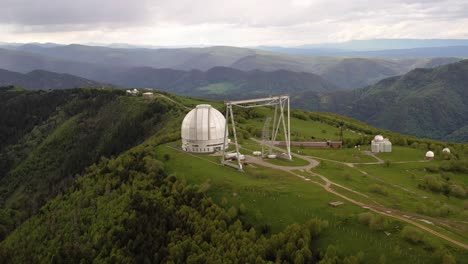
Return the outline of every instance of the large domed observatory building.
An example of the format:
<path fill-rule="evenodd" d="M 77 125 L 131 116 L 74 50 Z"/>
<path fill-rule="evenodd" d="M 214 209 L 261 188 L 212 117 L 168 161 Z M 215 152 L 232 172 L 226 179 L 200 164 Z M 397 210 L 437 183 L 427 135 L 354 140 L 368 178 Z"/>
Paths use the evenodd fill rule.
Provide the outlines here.
<path fill-rule="evenodd" d="M 182 145 L 182 149 L 187 152 L 198 153 L 211 153 L 223 150 L 226 120 L 222 113 L 217 110 L 210 105 L 206 104 L 197 105 L 197 106 L 186 115 L 182 123 L 181 129 Z M 228 146 L 228 140 L 226 140 L 226 149 Z"/>

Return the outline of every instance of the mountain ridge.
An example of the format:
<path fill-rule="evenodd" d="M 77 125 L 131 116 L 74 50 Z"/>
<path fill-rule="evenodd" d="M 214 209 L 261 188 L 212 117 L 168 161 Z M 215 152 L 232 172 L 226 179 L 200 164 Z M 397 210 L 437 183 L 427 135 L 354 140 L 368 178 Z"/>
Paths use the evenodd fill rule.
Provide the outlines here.
<path fill-rule="evenodd" d="M 83 78 L 68 74 L 58 73 L 42 70 L 35 70 L 25 74 L 10 71 L 6 70 L 0 69 L 0 86 L 10 86 L 8 85 L 19 86 L 27 89 L 36 90 L 53 90 L 68 89 L 82 87 L 86 87 L 103 86 L 101 83 Z"/>
<path fill-rule="evenodd" d="M 468 59 L 458 62 L 431 69 L 415 69 L 404 75 L 382 80 L 371 86 L 353 91 L 340 91 L 321 96 L 314 94 L 304 101 L 311 100 L 315 102 L 316 110 L 328 111 L 349 116 L 379 127 L 402 133 L 439 139 L 458 141 L 468 141 L 468 135 L 465 127 L 468 120 L 468 104 L 464 103 L 468 100 Z M 308 106 L 304 102 L 302 106 Z"/>
<path fill-rule="evenodd" d="M 126 70 L 136 67 L 169 68 L 180 70 L 189 70 L 196 69 L 205 71 L 218 66 L 235 68 L 246 71 L 258 69 L 268 71 L 272 71 L 281 69 L 299 72 L 307 72 L 320 75 L 344 89 L 353 89 L 374 83 L 383 78 L 403 74 L 414 68 L 421 67 L 431 67 L 435 64 L 449 63 L 460 59 L 454 58 L 415 58 L 393 59 L 371 58 L 357 58 L 290 55 L 243 48 L 220 46 L 200 48 L 158 49 L 125 49 L 79 45 L 73 45 L 50 47 L 30 45 L 12 50 L 0 49 L 0 68 L 24 73 L 36 69 L 40 69 L 70 74 L 102 82 L 109 76 L 117 74 L 122 70 Z M 334 69 L 351 62 L 353 69 L 367 74 L 354 75 L 346 71 L 333 71 Z M 375 71 L 382 68 L 383 72 Z M 342 81 L 334 82 L 335 78 Z M 437 59 L 438 63 L 432 61 Z"/>

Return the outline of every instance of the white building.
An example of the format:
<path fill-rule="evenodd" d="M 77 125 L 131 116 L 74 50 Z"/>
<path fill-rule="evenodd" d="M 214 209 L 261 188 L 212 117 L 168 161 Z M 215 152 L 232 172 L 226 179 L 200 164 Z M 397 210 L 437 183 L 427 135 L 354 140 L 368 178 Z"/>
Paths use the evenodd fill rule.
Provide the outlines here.
<path fill-rule="evenodd" d="M 442 152 L 448 154 L 452 153 L 451 152 L 449 148 L 447 147 L 443 149 Z"/>
<path fill-rule="evenodd" d="M 433 151 L 427 151 L 425 157 L 427 160 L 433 160 L 435 156 Z"/>
<path fill-rule="evenodd" d="M 212 153 L 223 149 L 225 126 L 225 118 L 221 113 L 210 105 L 205 104 L 197 105 L 197 106 L 186 115 L 182 123 L 181 130 L 182 144 L 182 148 L 184 151 L 198 153 Z M 226 147 L 227 149 L 227 142 Z"/>
<path fill-rule="evenodd" d="M 392 152 L 392 143 L 390 142 L 388 138 L 385 138 L 381 135 L 376 135 L 372 141 L 371 142 L 371 150 L 373 153 L 386 152 Z"/>
<path fill-rule="evenodd" d="M 145 92 L 144 94 L 143 92 L 143 97 L 147 99 L 151 99 L 154 98 L 154 93 L 150 92 Z"/>
<path fill-rule="evenodd" d="M 135 96 L 139 94 L 139 91 L 136 89 L 132 89 L 134 90 L 126 90 L 127 95 L 130 95 Z"/>

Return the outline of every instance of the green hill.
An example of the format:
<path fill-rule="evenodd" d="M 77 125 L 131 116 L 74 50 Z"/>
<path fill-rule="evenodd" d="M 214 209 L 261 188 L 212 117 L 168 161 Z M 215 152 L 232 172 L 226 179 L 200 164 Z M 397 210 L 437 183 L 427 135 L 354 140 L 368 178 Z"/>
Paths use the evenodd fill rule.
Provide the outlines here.
<path fill-rule="evenodd" d="M 62 74 L 40 70 L 36 70 L 25 74 L 18 73 L 0 69 L 0 86 L 6 86 L 10 85 L 19 86 L 23 87 L 27 89 L 36 90 L 42 89 L 45 90 L 49 89 L 53 90 L 68 89 L 82 87 L 93 87 L 100 86 L 103 85 L 97 82 L 89 80 L 79 77 L 67 74 Z"/>
<path fill-rule="evenodd" d="M 0 138 L 5 139 L 0 147 L 0 203 L 4 211 L 12 217 L 4 227 L 2 236 L 14 227 L 10 224 L 23 220 L 36 213 L 47 200 L 64 191 L 86 167 L 90 166 L 104 156 L 110 157 L 116 155 L 142 142 L 148 137 L 164 127 L 170 111 L 178 111 L 177 108 L 170 109 L 164 101 L 147 102 L 124 96 L 124 91 L 118 90 L 79 89 L 62 92 L 19 92 L 8 90 L 1 90 L 1 110 L 0 123 L 1 131 Z"/>
<path fill-rule="evenodd" d="M 180 123 L 187 112 L 198 103 L 209 103 L 222 110 L 222 103 L 205 101 L 159 93 L 151 100 L 138 96 L 127 96 L 119 89 L 79 89 L 49 92 L 2 89 L 0 93 L 1 107 L 5 105 L 11 115 L 7 118 L 0 114 L 0 136 L 9 140 L 0 147 L 3 162 L 0 184 L 0 229 L 1 233 L 0 262 L 13 263 L 50 263 L 130 262 L 203 263 L 209 262 L 252 263 L 280 262 L 289 263 L 405 263 L 410 260 L 416 263 L 437 263 L 455 260 L 462 261 L 468 257 L 465 250 L 412 224 L 428 218 L 433 224 L 420 223 L 432 230 L 466 244 L 468 240 L 463 222 L 467 216 L 466 191 L 468 145 L 463 144 L 449 144 L 391 133 L 339 115 L 293 110 L 291 123 L 293 140 L 313 140 L 338 139 L 343 135 L 346 148 L 339 150 L 294 148 L 294 152 L 302 155 L 296 162 L 276 161 L 285 169 L 275 169 L 255 164 L 247 165 L 245 174 L 219 164 L 219 157 L 207 155 L 191 155 L 179 150 Z M 235 110 L 243 153 L 261 148 L 251 137 L 259 137 L 266 116 L 272 113 L 270 108 Z M 365 151 L 370 140 L 376 133 L 382 133 L 394 143 L 394 153 L 378 154 L 384 163 L 354 147 L 357 143 Z M 376 210 L 389 210 L 414 217 L 411 223 L 365 209 L 359 203 L 375 206 Z M 320 166 L 308 170 L 300 169 L 308 157 L 322 161 Z M 436 153 L 436 160 L 429 163 L 420 161 L 429 148 Z M 346 202 L 340 207 L 331 207 L 327 203 L 339 200 Z M 442 155 L 442 147 L 450 146 L 452 154 Z M 334 183 L 328 190 L 324 178 Z M 344 200 L 343 196 L 354 199 L 357 203 Z M 15 129 L 22 132 L 15 137 Z"/>
<path fill-rule="evenodd" d="M 268 96 L 273 94 L 294 93 L 298 93 L 309 90 L 309 91 L 324 92 L 338 90 L 336 86 L 317 75 L 310 73 L 281 70 L 270 72 L 255 70 L 247 72 L 227 67 L 215 67 L 207 71 L 191 70 L 193 71 L 185 71 L 169 69 L 155 69 L 154 68 L 135 68 L 110 77 L 109 82 L 128 87 L 155 88 L 180 95 L 219 99 L 232 98 L 243 98 L 264 96 Z"/>
<path fill-rule="evenodd" d="M 295 96 L 295 106 L 306 109 L 332 112 L 352 117 L 381 128 L 405 134 L 442 140 L 464 142 L 468 141 L 466 125 L 468 121 L 467 117 L 468 109 L 467 100 L 468 74 L 468 59 L 460 62 L 442 66 L 432 69 L 416 69 L 404 75 L 385 79 L 371 86 L 353 91 L 340 91 L 323 94 L 308 92 Z"/>

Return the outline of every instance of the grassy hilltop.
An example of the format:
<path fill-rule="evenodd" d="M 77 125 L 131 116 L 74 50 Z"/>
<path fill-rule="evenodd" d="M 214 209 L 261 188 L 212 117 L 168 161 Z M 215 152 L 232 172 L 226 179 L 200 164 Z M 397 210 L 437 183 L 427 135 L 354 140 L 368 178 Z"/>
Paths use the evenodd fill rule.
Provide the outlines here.
<path fill-rule="evenodd" d="M 275 169 L 254 164 L 246 166 L 245 174 L 219 165 L 218 157 L 207 155 L 190 155 L 179 150 L 180 124 L 185 114 L 197 104 L 208 101 L 157 93 L 154 100 L 126 96 L 121 90 L 105 89 L 79 89 L 67 91 L 37 92 L 2 89 L 0 93 L 1 160 L 0 187 L 0 261 L 17 263 L 32 262 L 173 262 L 204 262 L 369 263 L 442 263 L 462 262 L 468 258 L 467 251 L 410 223 L 382 215 L 337 196 L 334 192 L 359 202 L 408 216 L 413 221 L 466 245 L 468 238 L 465 220 L 468 216 L 467 190 L 468 182 L 468 145 L 452 144 L 406 136 L 377 129 L 355 120 L 332 114 L 293 110 L 291 124 L 293 140 L 339 139 L 342 126 L 346 148 L 340 150 L 294 149 L 300 155 L 294 163 L 280 162 L 284 169 Z M 264 119 L 272 111 L 267 108 L 236 112 L 243 154 L 261 147 L 250 138 L 260 137 Z M 394 142 L 394 153 L 371 156 L 361 152 L 376 133 L 382 133 Z M 309 171 L 301 169 L 311 156 L 321 164 Z M 436 161 L 421 162 L 428 148 L 436 152 Z M 344 201 L 343 205 L 335 208 L 327 204 L 332 201 Z M 451 147 L 452 155 L 442 155 L 442 147 Z M 333 182 L 330 193 L 325 187 L 327 180 Z M 222 110 L 222 102 L 208 102 Z M 353 147 L 360 144 L 361 151 Z"/>

